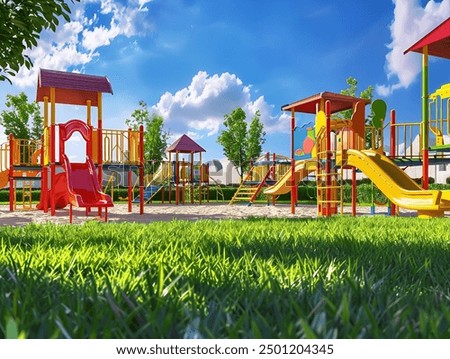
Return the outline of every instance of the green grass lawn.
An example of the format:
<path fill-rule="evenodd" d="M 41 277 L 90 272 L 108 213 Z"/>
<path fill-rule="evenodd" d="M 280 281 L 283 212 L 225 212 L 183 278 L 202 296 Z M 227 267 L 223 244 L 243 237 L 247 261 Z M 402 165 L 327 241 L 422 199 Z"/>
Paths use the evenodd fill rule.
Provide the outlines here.
<path fill-rule="evenodd" d="M 158 222 L 147 224 L 109 224 L 90 222 L 81 226 L 29 225 L 25 227 L 0 227 L 0 337 L 57 338 L 177 338 L 190 337 L 223 338 L 450 338 L 450 224 L 447 219 L 422 220 L 413 218 L 367 217 L 361 218 L 336 217 L 329 219 L 260 219 L 188 222 L 184 221 Z"/>

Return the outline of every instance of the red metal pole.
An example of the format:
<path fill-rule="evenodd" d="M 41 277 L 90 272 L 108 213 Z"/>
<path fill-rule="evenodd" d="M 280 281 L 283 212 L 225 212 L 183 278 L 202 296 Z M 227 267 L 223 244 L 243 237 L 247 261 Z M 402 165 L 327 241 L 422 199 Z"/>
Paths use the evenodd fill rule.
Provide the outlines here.
<path fill-rule="evenodd" d="M 325 194 L 326 202 L 326 215 L 328 218 L 331 214 L 331 208 L 330 204 L 331 196 L 331 141 L 331 104 L 328 99 L 325 103 L 326 117 L 326 162 L 325 166 L 326 178 L 326 196 Z"/>
<path fill-rule="evenodd" d="M 294 143 L 295 127 L 295 114 L 294 110 L 292 110 L 291 115 L 291 213 L 295 215 L 295 209 L 297 201 L 297 196 L 295 182 L 295 147 Z"/>
<path fill-rule="evenodd" d="M 50 192 L 50 200 L 51 216 L 54 216 L 56 212 L 55 193 L 56 170 L 55 145 L 55 124 L 52 124 L 50 128 L 51 135 L 50 146 L 50 151 L 51 149 L 50 156 L 51 156 L 50 163 L 50 181 L 51 185 Z M 60 152 L 60 158 L 62 154 Z"/>
<path fill-rule="evenodd" d="M 394 109 L 392 109 L 390 115 L 390 156 L 392 160 L 394 160 L 396 156 L 396 126 L 395 128 L 396 120 L 396 113 Z M 390 211 L 392 216 L 396 216 L 396 206 L 395 204 L 391 202 L 390 207 Z"/>
<path fill-rule="evenodd" d="M 356 168 L 354 167 L 352 167 L 352 216 L 356 216 L 357 189 L 356 182 Z"/>
<path fill-rule="evenodd" d="M 176 155 L 176 159 L 175 164 L 176 162 L 175 175 L 175 188 L 176 192 L 175 195 L 176 201 L 176 205 L 178 205 L 180 201 L 180 199 L 179 194 L 180 196 L 179 189 L 179 173 L 180 175 L 179 166 L 179 153 L 177 150 Z"/>
<path fill-rule="evenodd" d="M 139 170 L 139 183 L 140 203 L 140 214 L 142 215 L 144 212 L 144 127 L 142 124 L 139 128 L 139 159 L 140 163 Z"/>
<path fill-rule="evenodd" d="M 14 190 L 14 138 L 12 134 L 10 134 L 9 137 L 9 146 L 10 150 L 9 155 L 10 155 L 9 172 L 9 192 L 10 190 L 9 197 L 9 208 L 11 212 L 14 210 L 15 191 Z"/>
<path fill-rule="evenodd" d="M 277 181 L 276 166 L 276 155 L 274 152 L 272 156 L 273 158 L 273 164 L 272 179 L 275 183 Z M 276 203 L 276 196 L 274 195 L 272 195 L 272 205 L 275 205 Z"/>
<path fill-rule="evenodd" d="M 396 130 L 395 126 L 396 122 L 396 114 L 394 109 L 392 109 L 390 115 L 390 156 L 392 160 L 394 160 L 396 155 Z"/>
<path fill-rule="evenodd" d="M 127 177 L 128 189 L 128 212 L 132 212 L 132 201 L 133 195 L 132 184 L 132 171 L 130 170 L 129 169 Z M 143 197 L 140 197 L 140 202 L 142 198 Z"/>
<path fill-rule="evenodd" d="M 428 149 L 424 149 L 422 150 L 423 154 L 423 168 L 422 185 L 423 189 L 427 190 L 429 186 L 429 151 Z"/>
<path fill-rule="evenodd" d="M 428 151 L 429 143 L 429 114 L 428 101 L 429 97 L 428 92 L 428 86 L 429 82 L 428 75 L 428 44 L 422 48 L 422 120 L 421 124 L 422 136 L 422 154 L 423 158 L 422 179 L 422 186 L 424 190 L 428 189 L 429 181 L 429 149 Z"/>

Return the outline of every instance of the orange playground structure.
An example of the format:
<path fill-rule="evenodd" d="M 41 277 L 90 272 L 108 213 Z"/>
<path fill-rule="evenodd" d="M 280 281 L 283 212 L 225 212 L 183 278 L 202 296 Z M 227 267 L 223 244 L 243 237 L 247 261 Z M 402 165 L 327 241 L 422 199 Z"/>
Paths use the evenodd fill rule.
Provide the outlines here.
<path fill-rule="evenodd" d="M 284 106 L 282 110 L 291 112 L 291 170 L 273 186 L 266 190 L 265 194 L 274 196 L 291 191 L 291 212 L 295 213 L 297 189 L 298 182 L 309 173 L 314 172 L 317 185 L 317 216 L 329 216 L 343 211 L 343 180 L 345 171 L 350 171 L 352 180 L 352 214 L 356 215 L 356 170 L 361 171 L 384 193 L 391 203 L 391 214 L 395 214 L 399 207 L 417 211 L 419 217 L 442 217 L 445 211 L 450 211 L 450 191 L 436 190 L 428 190 L 429 165 L 450 163 L 450 143 L 445 143 L 444 134 L 450 135 L 450 84 L 445 84 L 430 95 L 428 91 L 428 55 L 450 59 L 450 20 L 449 18 L 404 52 L 414 51 L 421 53 L 423 58 L 422 111 L 422 121 L 418 123 L 397 123 L 394 109 L 390 113 L 390 120 L 387 126 L 384 125 L 387 107 L 383 101 L 377 100 L 372 103 L 369 119 L 370 123 L 366 124 L 365 108 L 371 101 L 329 92 L 323 92 Z M 296 126 L 296 113 L 306 113 L 315 115 L 314 135 L 315 143 L 309 159 L 294 161 L 294 133 Z M 410 178 L 398 165 L 407 166 L 422 165 L 422 188 Z M 343 119 L 335 114 L 345 110 L 352 110 L 351 119 Z M 384 149 L 384 131 L 390 134 L 388 157 Z M 414 141 L 419 138 L 420 148 L 414 148 Z"/>
<path fill-rule="evenodd" d="M 175 205 L 184 204 L 187 202 L 200 204 L 204 201 L 209 202 L 210 188 L 209 164 L 202 162 L 202 153 L 206 151 L 188 136 L 184 134 L 168 147 L 166 150 L 168 154 L 168 161 L 161 161 L 158 169 L 153 175 L 151 180 L 144 189 L 144 203 L 148 203 L 155 199 L 160 195 L 162 204 L 165 200 L 165 191 L 168 190 L 168 202 L 172 204 L 172 195 L 174 191 Z M 139 201 L 141 197 L 137 197 L 134 201 Z"/>
<path fill-rule="evenodd" d="M 102 101 L 102 93 L 112 93 L 112 87 L 106 77 L 88 75 L 40 69 L 38 80 L 36 102 L 43 102 L 44 122 L 42 141 L 16 139 L 10 134 L 9 142 L 0 146 L 0 185 L 9 183 L 10 195 L 10 211 L 16 208 L 16 183 L 21 182 L 23 186 L 23 196 L 31 198 L 31 185 L 26 192 L 24 182 L 41 180 L 41 197 L 37 208 L 55 215 L 57 209 L 63 208 L 69 205 L 70 222 L 72 222 L 72 207 L 84 207 L 88 216 L 92 208 L 97 208 L 99 217 L 107 221 L 108 208 L 113 206 L 112 198 L 101 191 L 103 179 L 103 169 L 109 166 L 119 166 L 128 173 L 128 211 L 132 211 L 132 171 L 138 170 L 139 176 L 139 190 L 142 195 L 144 186 L 143 153 L 143 127 L 139 131 L 123 130 L 103 130 Z M 86 106 L 86 121 L 75 119 L 64 123 L 56 124 L 56 104 Z M 86 158 L 80 162 L 72 162 L 66 152 L 67 141 L 77 132 L 85 143 L 84 147 Z M 97 127 L 92 126 L 92 107 L 97 107 Z M 143 213 L 144 203 L 140 200 L 140 213 Z"/>

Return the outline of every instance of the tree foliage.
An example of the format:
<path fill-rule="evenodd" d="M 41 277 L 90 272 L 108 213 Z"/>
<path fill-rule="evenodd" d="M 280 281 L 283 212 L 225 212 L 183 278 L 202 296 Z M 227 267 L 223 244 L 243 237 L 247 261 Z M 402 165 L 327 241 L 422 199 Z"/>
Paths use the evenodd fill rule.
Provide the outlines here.
<path fill-rule="evenodd" d="M 0 114 L 0 123 L 4 128 L 5 135 L 13 134 L 16 138 L 25 139 L 40 140 L 43 130 L 43 119 L 41 115 L 39 105 L 35 102 L 29 103 L 25 93 L 22 92 L 17 95 L 7 95 L 6 103 L 5 103 L 7 110 L 3 110 Z"/>
<path fill-rule="evenodd" d="M 151 174 L 156 171 L 164 157 L 168 139 L 170 135 L 163 129 L 164 123 L 163 117 L 153 114 L 150 118 L 150 114 L 147 105 L 144 101 L 140 101 L 139 104 L 140 108 L 134 110 L 130 117 L 133 119 L 128 119 L 125 121 L 126 125 L 137 131 L 140 125 L 144 125 L 144 159 L 152 164 L 148 168 Z"/>
<path fill-rule="evenodd" d="M 29 56 L 23 53 L 26 50 L 36 46 L 41 32 L 45 29 L 50 29 L 54 32 L 62 16 L 65 21 L 70 21 L 69 15 L 71 11 L 68 5 L 68 1 L 60 0 L 0 0 L 0 81 L 8 80 L 10 82 L 9 76 L 15 76 L 19 70 L 21 66 L 26 66 L 29 70 L 32 66 L 32 62 Z M 73 3 L 81 0 L 70 0 Z"/>
<path fill-rule="evenodd" d="M 350 77 L 346 79 L 346 82 L 348 86 L 345 90 L 341 90 L 341 94 L 350 96 L 357 97 L 357 89 L 358 81 L 354 77 Z M 360 92 L 359 97 L 360 98 L 366 99 L 370 99 L 371 100 L 373 96 L 373 86 L 371 85 L 367 87 L 367 88 Z M 344 118 L 345 119 L 350 119 L 352 114 L 352 110 L 347 110 L 340 113 L 340 117 Z"/>
<path fill-rule="evenodd" d="M 262 145 L 265 141 L 265 134 L 263 125 L 260 119 L 260 113 L 258 110 L 248 126 L 246 120 L 246 115 L 242 108 L 238 107 L 229 114 L 224 115 L 224 125 L 227 129 L 223 130 L 217 139 L 218 143 L 222 145 L 224 154 L 233 164 L 237 169 L 242 181 L 244 172 L 249 169 L 250 161 L 258 158 L 262 152 Z"/>
<path fill-rule="evenodd" d="M 356 97 L 358 81 L 354 77 L 350 77 L 346 80 L 348 87 L 347 89 L 341 90 L 341 94 Z M 359 98 L 372 100 L 373 96 L 373 86 L 371 85 L 367 87 L 367 88 L 360 92 Z M 352 110 L 340 111 L 339 117 L 346 119 L 350 119 L 352 115 Z M 367 132 L 365 137 L 366 147 L 371 147 L 372 143 L 372 132 Z M 366 124 L 370 124 L 370 119 L 372 115 L 371 112 L 366 120 Z"/>

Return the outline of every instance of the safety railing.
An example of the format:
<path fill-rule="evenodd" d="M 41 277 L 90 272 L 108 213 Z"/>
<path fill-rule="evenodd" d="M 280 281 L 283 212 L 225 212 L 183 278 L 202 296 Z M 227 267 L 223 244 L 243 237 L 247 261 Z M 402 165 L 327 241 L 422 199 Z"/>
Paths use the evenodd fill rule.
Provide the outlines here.
<path fill-rule="evenodd" d="M 395 133 L 396 142 L 395 149 L 391 149 L 391 153 L 395 153 L 395 157 L 412 158 L 417 158 L 421 157 L 421 152 L 420 150 L 422 141 L 422 137 L 420 129 L 422 123 L 418 122 L 409 122 L 405 123 L 401 123 L 389 124 L 394 129 Z"/>
<path fill-rule="evenodd" d="M 442 86 L 437 90 L 433 93 L 429 95 L 429 125 L 430 131 L 434 134 L 435 138 L 435 143 L 431 143 L 431 145 L 440 146 L 444 145 L 444 135 L 450 135 L 450 83 L 449 83 Z"/>
<path fill-rule="evenodd" d="M 121 130 L 115 130 L 103 129 L 102 132 L 103 158 L 103 163 L 139 164 L 139 131 Z M 94 143 L 97 141 L 98 131 L 94 131 Z"/>
<path fill-rule="evenodd" d="M 42 144 L 40 140 L 22 139 L 13 139 L 13 166 L 35 166 L 41 164 L 41 152 Z"/>
<path fill-rule="evenodd" d="M 9 167 L 9 142 L 5 142 L 5 143 L 0 144 L 0 172 L 2 172 L 8 169 Z"/>

